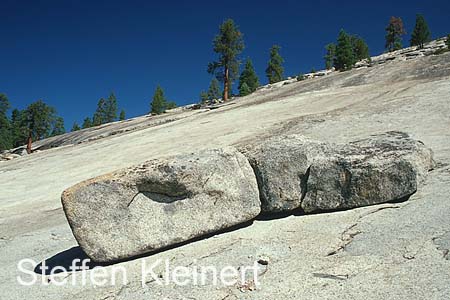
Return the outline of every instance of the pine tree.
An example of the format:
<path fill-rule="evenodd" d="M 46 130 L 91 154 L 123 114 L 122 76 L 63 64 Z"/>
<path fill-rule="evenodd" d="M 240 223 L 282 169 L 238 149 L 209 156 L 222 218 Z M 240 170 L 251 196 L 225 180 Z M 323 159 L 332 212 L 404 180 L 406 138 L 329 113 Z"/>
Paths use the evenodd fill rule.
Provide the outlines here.
<path fill-rule="evenodd" d="M 65 133 L 64 121 L 62 117 L 56 117 L 54 124 L 53 129 L 50 135 L 51 136 L 55 136 L 60 135 Z"/>
<path fill-rule="evenodd" d="M 104 122 L 107 123 L 113 122 L 117 120 L 117 99 L 113 92 L 111 92 L 110 96 L 107 98 L 105 108 L 105 118 Z"/>
<path fill-rule="evenodd" d="M 416 17 L 416 22 L 415 27 L 412 33 L 410 42 L 411 46 L 417 46 L 421 49 L 423 48 L 425 43 L 430 41 L 431 40 L 431 36 L 430 31 L 426 22 L 422 14 L 417 14 Z"/>
<path fill-rule="evenodd" d="M 350 70 L 353 66 L 355 62 L 355 57 L 353 51 L 351 40 L 350 36 L 341 28 L 338 39 L 336 49 L 336 55 L 334 63 L 336 70 L 342 70 L 340 71 Z"/>
<path fill-rule="evenodd" d="M 10 121 L 7 115 L 7 111 L 9 110 L 10 106 L 9 100 L 5 94 L 0 94 L 0 150 L 3 150 L 12 148 L 11 125 Z"/>
<path fill-rule="evenodd" d="M 24 112 L 25 111 L 19 111 L 18 109 L 14 109 L 12 112 L 11 117 L 11 131 L 12 147 L 17 147 L 21 146 L 25 144 L 27 140 L 27 131 L 25 123 Z"/>
<path fill-rule="evenodd" d="M 86 117 L 83 122 L 82 127 L 83 129 L 92 127 L 93 125 L 91 119 L 92 118 Z"/>
<path fill-rule="evenodd" d="M 259 80 L 253 66 L 252 61 L 248 58 L 246 62 L 245 67 L 241 74 L 239 78 L 239 83 L 238 88 L 240 92 L 241 97 L 242 95 L 241 91 L 244 83 L 246 84 L 248 89 L 249 89 L 250 93 L 254 92 L 259 86 Z"/>
<path fill-rule="evenodd" d="M 125 113 L 126 112 L 122 109 L 120 113 L 119 120 L 121 121 L 125 120 L 126 116 Z"/>
<path fill-rule="evenodd" d="M 104 98 L 100 98 L 98 102 L 96 111 L 95 112 L 92 121 L 92 125 L 95 126 L 97 126 L 106 123 L 107 106 L 106 101 Z"/>
<path fill-rule="evenodd" d="M 401 49 L 402 47 L 402 35 L 406 34 L 403 23 L 402 19 L 400 17 L 396 17 L 392 16 L 390 19 L 389 23 L 385 30 L 386 30 L 385 43 L 385 47 L 389 52 Z"/>
<path fill-rule="evenodd" d="M 360 37 L 356 35 L 352 35 L 351 38 L 352 47 L 355 59 L 355 61 L 361 61 L 361 60 L 370 58 L 369 49 L 369 48 L 366 42 Z"/>
<path fill-rule="evenodd" d="M 243 36 L 238 27 L 233 20 L 228 19 L 219 27 L 219 34 L 216 35 L 213 41 L 213 51 L 219 55 L 218 60 L 208 64 L 208 71 L 210 74 L 214 74 L 219 81 L 223 82 L 224 86 L 223 93 L 223 100 L 227 101 L 232 91 L 232 83 L 238 75 L 239 69 L 239 62 L 238 57 L 244 48 Z"/>
<path fill-rule="evenodd" d="M 329 43 L 331 44 L 326 45 L 325 50 L 326 48 L 326 54 L 324 58 L 325 60 L 325 66 L 327 70 L 328 70 L 332 69 L 334 62 L 336 50 L 336 45 L 333 43 Z"/>
<path fill-rule="evenodd" d="M 200 97 L 200 102 L 204 104 L 205 103 L 209 100 L 208 93 L 206 91 L 202 91 L 200 94 L 199 99 Z"/>
<path fill-rule="evenodd" d="M 24 112 L 24 118 L 25 126 L 27 129 L 28 134 L 27 147 L 27 152 L 31 154 L 31 145 L 33 140 L 37 140 L 45 138 L 50 136 L 53 122 L 55 122 L 56 115 L 55 117 L 56 110 L 52 107 L 46 104 L 41 100 L 39 100 L 31 104 L 30 104 Z"/>
<path fill-rule="evenodd" d="M 75 122 L 74 123 L 72 127 L 71 132 L 73 132 L 77 131 L 81 129 L 78 124 L 79 123 Z"/>
<path fill-rule="evenodd" d="M 221 98 L 221 93 L 219 85 L 219 81 L 215 78 L 214 77 L 211 81 L 207 94 L 207 98 L 210 100 L 219 99 Z"/>
<path fill-rule="evenodd" d="M 251 92 L 252 92 L 250 88 L 247 84 L 245 81 L 244 84 L 243 82 L 239 89 L 240 96 L 245 96 L 251 94 Z"/>
<path fill-rule="evenodd" d="M 267 69 L 266 70 L 266 75 L 269 81 L 269 83 L 275 83 L 283 80 L 283 75 L 284 69 L 282 65 L 284 61 L 280 54 L 279 53 L 279 49 L 280 51 L 281 47 L 277 45 L 273 45 L 270 51 L 270 58 Z"/>
<path fill-rule="evenodd" d="M 164 113 L 166 108 L 167 102 L 166 98 L 165 98 L 163 89 L 158 85 L 153 96 L 151 104 L 151 113 L 154 114 L 160 114 Z"/>

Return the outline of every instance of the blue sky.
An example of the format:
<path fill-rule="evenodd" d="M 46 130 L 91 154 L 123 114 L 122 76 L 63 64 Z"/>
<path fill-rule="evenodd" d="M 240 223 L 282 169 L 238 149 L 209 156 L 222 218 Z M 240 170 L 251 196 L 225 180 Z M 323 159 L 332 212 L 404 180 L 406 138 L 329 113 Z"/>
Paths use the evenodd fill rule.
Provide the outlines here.
<path fill-rule="evenodd" d="M 213 38 L 223 20 L 233 18 L 243 32 L 246 46 L 241 58 L 251 57 L 262 84 L 268 82 L 264 75 L 270 46 L 277 43 L 282 47 L 281 53 L 285 60 L 285 76 L 323 68 L 324 45 L 335 40 L 340 29 L 362 36 L 369 45 L 372 55 L 382 53 L 384 45 L 384 29 L 391 15 L 402 17 L 408 32 L 403 44 L 408 44 L 409 35 L 414 25 L 416 12 L 424 14 L 434 38 L 450 34 L 450 1 L 321 1 L 229 1 L 227 5 L 222 1 L 128 1 L 0 0 L 0 93 L 6 93 L 14 107 L 22 109 L 35 100 L 42 99 L 57 109 L 58 114 L 65 118 L 66 129 L 70 130 L 74 121 L 81 123 L 84 117 L 92 116 L 99 98 L 108 96 L 113 90 L 118 98 L 120 108 L 124 108 L 128 117 L 143 115 L 149 111 L 149 104 L 156 85 L 160 84 L 166 92 L 166 96 L 180 105 L 198 101 L 199 92 L 208 87 L 211 77 L 206 71 L 207 63 L 215 58 L 211 44 Z"/>

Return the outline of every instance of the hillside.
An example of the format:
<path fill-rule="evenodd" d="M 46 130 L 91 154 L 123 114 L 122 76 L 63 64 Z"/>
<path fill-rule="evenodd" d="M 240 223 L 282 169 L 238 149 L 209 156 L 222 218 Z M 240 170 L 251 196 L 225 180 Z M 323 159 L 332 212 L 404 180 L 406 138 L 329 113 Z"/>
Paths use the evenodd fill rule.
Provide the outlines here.
<path fill-rule="evenodd" d="M 421 54 L 411 49 L 401 50 L 396 53 L 372 58 L 372 63 L 347 72 L 331 72 L 298 82 L 294 79 L 263 87 L 251 95 L 233 100 L 221 106 L 196 109 L 189 107 L 179 108 L 157 117 L 145 116 L 70 133 L 35 143 L 34 148 L 40 151 L 0 163 L 0 261 L 5 271 L 0 276 L 0 287 L 9 299 L 67 299 L 73 297 L 88 299 L 295 299 L 359 298 L 380 299 L 445 299 L 449 295 L 450 263 L 447 256 L 450 246 L 450 204 L 447 200 L 450 187 L 450 53 L 431 55 L 443 42 L 434 42 Z M 373 206 L 338 212 L 299 216 L 293 215 L 276 218 L 259 218 L 247 226 L 152 255 L 150 261 L 169 258 L 174 265 L 187 266 L 195 260 L 203 265 L 243 265 L 261 257 L 268 261 L 267 270 L 261 278 L 261 286 L 256 289 L 241 286 L 221 288 L 210 286 L 193 287 L 148 285 L 142 288 L 139 275 L 142 258 L 120 263 L 133 275 L 125 286 L 96 287 L 91 286 L 45 286 L 38 284 L 28 287 L 20 286 L 16 281 L 18 261 L 27 257 L 39 262 L 49 259 L 52 265 L 63 265 L 77 257 L 83 257 L 68 225 L 61 207 L 60 197 L 63 190 L 81 181 L 153 158 L 231 145 L 241 148 L 275 135 L 294 133 L 329 142 L 347 142 L 385 131 L 403 131 L 422 141 L 433 150 L 437 166 L 429 175 L 425 185 L 406 202 Z"/>

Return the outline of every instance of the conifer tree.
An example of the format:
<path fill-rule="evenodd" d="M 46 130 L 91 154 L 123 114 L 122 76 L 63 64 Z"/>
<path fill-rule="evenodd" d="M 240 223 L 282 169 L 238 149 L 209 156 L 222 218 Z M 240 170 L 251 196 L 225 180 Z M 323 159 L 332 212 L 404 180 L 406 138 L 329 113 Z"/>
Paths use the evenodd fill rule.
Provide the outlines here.
<path fill-rule="evenodd" d="M 341 71 L 350 70 L 353 66 L 355 62 L 355 58 L 351 41 L 351 37 L 341 28 L 338 39 L 336 49 L 336 55 L 334 63 L 336 69 Z"/>
<path fill-rule="evenodd" d="M 71 132 L 73 132 L 77 131 L 81 129 L 77 122 L 74 122 L 73 126 L 72 127 Z"/>
<path fill-rule="evenodd" d="M 327 70 L 328 70 L 332 69 L 334 62 L 336 51 L 336 45 L 333 43 L 329 43 L 331 44 L 326 45 L 325 50 L 326 48 L 326 54 L 324 58 L 325 60 L 325 66 Z"/>
<path fill-rule="evenodd" d="M 24 112 L 24 122 L 27 129 L 28 136 L 27 143 L 27 152 L 31 154 L 31 149 L 32 141 L 42 139 L 50 136 L 52 125 L 55 120 L 56 116 L 55 117 L 56 110 L 52 107 L 46 104 L 41 100 L 39 100 L 31 104 L 30 104 Z"/>
<path fill-rule="evenodd" d="M 95 126 L 97 126 L 106 123 L 107 105 L 106 101 L 104 98 L 100 98 L 97 105 L 97 108 L 92 119 L 92 125 Z"/>
<path fill-rule="evenodd" d="M 267 69 L 266 70 L 266 75 L 269 81 L 269 83 L 275 83 L 280 81 L 283 80 L 283 75 L 284 69 L 282 65 L 284 61 L 279 52 L 281 48 L 281 47 L 277 45 L 273 45 L 271 48 L 270 53 L 270 58 Z"/>
<path fill-rule="evenodd" d="M 126 112 L 122 109 L 120 113 L 119 120 L 121 120 L 121 121 L 125 120 L 126 116 L 125 113 Z"/>
<path fill-rule="evenodd" d="M 251 93 L 255 91 L 259 86 L 259 80 L 257 75 L 255 71 L 251 60 L 248 58 L 245 65 L 244 69 L 241 74 L 239 78 L 239 83 L 238 88 L 240 92 L 241 97 L 242 95 L 241 91 L 244 83 L 246 84 L 248 89 Z M 245 88 L 244 91 L 246 90 Z"/>
<path fill-rule="evenodd" d="M 431 40 L 431 36 L 430 31 L 426 22 L 422 14 L 417 14 L 416 17 L 416 23 L 414 29 L 412 33 L 410 42 L 411 46 L 417 46 L 421 49 L 423 48 L 425 43 L 430 41 Z"/>
<path fill-rule="evenodd" d="M 7 111 L 9 110 L 10 106 L 9 100 L 5 94 L 0 94 L 0 150 L 3 150 L 12 148 L 11 125 L 10 121 L 7 115 Z"/>
<path fill-rule="evenodd" d="M 83 129 L 92 127 L 93 126 L 91 118 L 87 117 L 86 117 L 83 122 L 82 127 Z"/>
<path fill-rule="evenodd" d="M 389 23 L 385 30 L 386 30 L 385 43 L 385 47 L 389 52 L 401 49 L 402 47 L 402 35 L 406 34 L 403 23 L 402 19 L 399 17 L 394 17 L 393 15 L 390 19 Z"/>
<path fill-rule="evenodd" d="M 355 61 L 359 61 L 365 59 L 370 58 L 369 49 L 369 48 L 366 42 L 360 37 L 356 35 L 352 35 L 351 38 L 352 47 L 355 59 Z"/>
<path fill-rule="evenodd" d="M 110 95 L 108 98 L 107 98 L 105 106 L 105 118 L 104 123 L 108 123 L 113 122 L 117 120 L 117 99 L 114 93 L 112 91 Z"/>
<path fill-rule="evenodd" d="M 154 114 L 160 114 L 164 113 L 166 108 L 167 102 L 166 98 L 165 98 L 163 89 L 158 85 L 153 96 L 151 104 L 151 113 Z"/>
<path fill-rule="evenodd" d="M 201 103 L 205 103 L 209 100 L 208 93 L 206 91 L 202 91 L 200 94 L 199 99 L 200 97 L 200 101 Z"/>
<path fill-rule="evenodd" d="M 240 86 L 239 91 L 240 96 L 245 96 L 251 94 L 251 90 L 249 86 L 248 86 L 246 82 L 245 82 Z"/>
<path fill-rule="evenodd" d="M 27 139 L 27 130 L 25 124 L 24 115 L 24 111 L 19 111 L 18 109 L 14 109 L 12 112 L 11 117 L 11 131 L 12 147 L 17 147 L 21 146 L 25 144 Z"/>
<path fill-rule="evenodd" d="M 60 135 L 65 133 L 64 121 L 62 117 L 56 117 L 54 124 L 54 125 L 53 129 L 50 135 L 51 136 L 55 136 Z"/>
<path fill-rule="evenodd" d="M 219 81 L 215 78 L 214 77 L 211 81 L 207 94 L 207 99 L 212 100 L 221 98 L 221 93 L 219 85 Z"/>
<path fill-rule="evenodd" d="M 239 69 L 239 61 L 238 57 L 244 48 L 243 35 L 239 30 L 238 26 L 231 19 L 227 19 L 219 28 L 219 34 L 216 35 L 213 41 L 213 49 L 219 56 L 218 60 L 208 64 L 208 71 L 210 74 L 214 74 L 219 81 L 223 82 L 224 87 L 223 92 L 223 100 L 227 101 L 232 91 L 232 83 L 238 75 Z"/>

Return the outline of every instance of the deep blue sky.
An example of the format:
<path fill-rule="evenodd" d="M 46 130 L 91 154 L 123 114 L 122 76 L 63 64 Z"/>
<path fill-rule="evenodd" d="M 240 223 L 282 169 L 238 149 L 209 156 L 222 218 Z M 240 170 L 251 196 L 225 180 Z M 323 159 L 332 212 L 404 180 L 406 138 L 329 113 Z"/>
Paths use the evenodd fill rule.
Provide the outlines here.
<path fill-rule="evenodd" d="M 416 13 L 423 13 L 435 38 L 450 34 L 450 1 L 320 1 L 228 1 L 228 5 L 221 1 L 132 1 L 0 0 L 0 93 L 6 93 L 14 106 L 21 109 L 37 99 L 42 99 L 57 109 L 59 115 L 63 116 L 66 122 L 66 129 L 70 130 L 74 121 L 81 123 L 84 117 L 93 115 L 99 97 L 107 97 L 111 91 L 115 92 L 121 108 L 125 109 L 129 118 L 149 112 L 149 103 L 157 83 L 163 87 L 168 98 L 182 104 L 197 102 L 200 90 L 207 89 L 211 77 L 206 71 L 207 63 L 215 58 L 210 44 L 223 19 L 233 18 L 243 32 L 246 45 L 242 58 L 251 57 L 262 83 L 266 82 L 264 72 L 268 58 L 268 49 L 274 44 L 282 45 L 281 53 L 285 60 L 285 76 L 294 75 L 300 72 L 307 72 L 312 68 L 323 69 L 324 45 L 335 40 L 340 29 L 360 35 L 368 42 L 372 55 L 382 53 L 384 44 L 384 29 L 391 15 L 402 17 L 409 34 L 413 29 Z M 409 35 L 404 37 L 404 45 L 409 41 Z"/>

